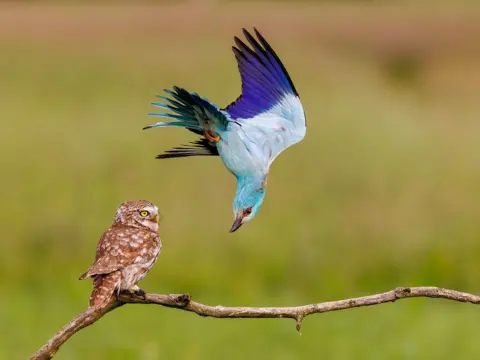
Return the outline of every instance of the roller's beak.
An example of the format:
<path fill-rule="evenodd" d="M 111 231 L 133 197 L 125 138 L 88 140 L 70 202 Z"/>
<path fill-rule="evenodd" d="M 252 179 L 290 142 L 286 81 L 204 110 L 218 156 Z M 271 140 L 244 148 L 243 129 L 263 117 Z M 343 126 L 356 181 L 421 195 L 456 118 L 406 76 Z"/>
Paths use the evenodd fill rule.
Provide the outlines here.
<path fill-rule="evenodd" d="M 243 223 L 242 224 L 243 219 L 241 215 L 237 215 L 237 216 L 234 221 L 230 230 L 231 233 L 235 232 L 237 230 L 241 227 Z"/>

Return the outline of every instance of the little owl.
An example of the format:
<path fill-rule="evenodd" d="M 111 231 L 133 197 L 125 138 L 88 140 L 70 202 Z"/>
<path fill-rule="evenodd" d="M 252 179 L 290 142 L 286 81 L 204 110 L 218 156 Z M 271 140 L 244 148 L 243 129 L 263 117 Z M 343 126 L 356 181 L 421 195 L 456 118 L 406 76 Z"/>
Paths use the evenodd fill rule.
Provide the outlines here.
<path fill-rule="evenodd" d="M 108 304 L 116 298 L 120 292 L 125 290 L 145 294 L 136 284 L 141 280 L 154 265 L 161 250 L 162 245 L 158 232 L 158 225 L 159 219 L 158 208 L 149 201 L 139 200 L 137 201 L 129 201 L 122 203 L 116 212 L 115 218 L 113 223 L 100 239 L 97 248 L 95 262 L 91 268 L 81 276 L 80 280 L 90 276 L 93 280 L 94 288 L 90 297 L 90 306 L 102 307 Z"/>

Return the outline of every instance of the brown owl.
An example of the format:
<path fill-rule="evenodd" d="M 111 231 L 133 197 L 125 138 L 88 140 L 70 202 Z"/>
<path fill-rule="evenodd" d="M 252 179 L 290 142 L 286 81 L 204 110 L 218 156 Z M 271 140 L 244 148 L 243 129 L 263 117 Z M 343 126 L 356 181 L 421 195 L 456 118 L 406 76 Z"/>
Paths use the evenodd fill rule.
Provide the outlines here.
<path fill-rule="evenodd" d="M 144 292 L 136 285 L 154 265 L 161 250 L 162 245 L 158 232 L 158 225 L 159 219 L 158 208 L 149 201 L 139 200 L 137 201 L 128 201 L 121 204 L 116 213 L 114 221 L 110 228 L 103 234 L 97 246 L 95 262 L 91 268 L 79 278 L 81 280 L 87 277 L 92 277 L 94 286 L 90 299 L 90 306 L 102 307 L 114 300 L 122 290 L 144 294 Z"/>

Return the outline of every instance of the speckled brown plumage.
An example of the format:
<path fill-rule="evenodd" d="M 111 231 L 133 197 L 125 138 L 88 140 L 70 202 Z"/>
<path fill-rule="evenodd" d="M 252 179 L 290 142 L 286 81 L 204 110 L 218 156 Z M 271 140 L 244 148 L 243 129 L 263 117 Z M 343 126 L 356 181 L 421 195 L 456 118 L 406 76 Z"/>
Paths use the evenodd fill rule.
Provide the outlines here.
<path fill-rule="evenodd" d="M 136 285 L 155 264 L 162 247 L 160 238 L 158 234 L 158 208 L 150 202 L 143 200 L 129 201 L 121 204 L 116 213 L 114 223 L 103 235 L 98 243 L 95 262 L 91 268 L 79 278 L 92 277 L 94 288 L 90 297 L 90 306 L 104 306 L 114 300 L 120 291 L 126 290 L 133 291 L 141 291 Z"/>

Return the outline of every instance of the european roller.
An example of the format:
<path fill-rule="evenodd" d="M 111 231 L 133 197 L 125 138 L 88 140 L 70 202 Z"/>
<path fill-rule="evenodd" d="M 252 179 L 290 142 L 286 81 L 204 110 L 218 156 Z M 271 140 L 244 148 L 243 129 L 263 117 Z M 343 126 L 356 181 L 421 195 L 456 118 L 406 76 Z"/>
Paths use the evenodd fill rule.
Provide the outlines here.
<path fill-rule="evenodd" d="M 234 220 L 230 232 L 236 231 L 244 223 L 254 218 L 264 200 L 267 184 L 267 178 L 271 164 L 282 151 L 303 139 L 306 133 L 306 118 L 299 96 L 287 71 L 278 56 L 262 35 L 254 28 L 256 38 L 243 28 L 244 35 L 250 46 L 238 38 L 234 37 L 236 46 L 232 47 L 241 77 L 242 93 L 234 102 L 222 109 L 203 97 L 176 86 L 171 90 L 164 90 L 168 96 L 157 96 L 165 102 L 155 102 L 151 105 L 161 108 L 162 112 L 148 114 L 168 119 L 168 122 L 158 122 L 143 129 L 173 126 L 182 127 L 201 136 L 200 140 L 168 150 L 156 158 L 161 159 L 195 156 L 220 156 L 225 166 L 237 179 L 237 188 L 233 204 Z"/>

